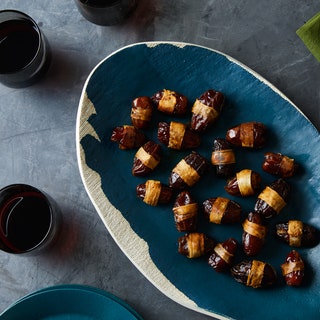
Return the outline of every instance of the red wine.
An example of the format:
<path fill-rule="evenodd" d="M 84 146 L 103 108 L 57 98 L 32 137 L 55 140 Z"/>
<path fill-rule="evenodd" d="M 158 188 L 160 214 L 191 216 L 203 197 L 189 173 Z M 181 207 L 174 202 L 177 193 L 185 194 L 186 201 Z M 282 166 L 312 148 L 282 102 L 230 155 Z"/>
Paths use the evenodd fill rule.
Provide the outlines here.
<path fill-rule="evenodd" d="M 9 73 L 19 71 L 28 65 L 35 57 L 39 48 L 40 37 L 39 34 L 32 23 L 27 20 L 12 20 L 1 23 L 0 44 L 0 73 Z"/>
<path fill-rule="evenodd" d="M 17 253 L 27 251 L 32 249 L 39 245 L 46 237 L 51 228 L 52 218 L 51 208 L 46 198 L 42 193 L 35 191 L 18 190 L 14 193 L 11 192 L 11 196 L 6 195 L 5 199 L 1 199 L 0 218 L 0 239 L 3 245 L 9 249 L 9 251 Z"/>

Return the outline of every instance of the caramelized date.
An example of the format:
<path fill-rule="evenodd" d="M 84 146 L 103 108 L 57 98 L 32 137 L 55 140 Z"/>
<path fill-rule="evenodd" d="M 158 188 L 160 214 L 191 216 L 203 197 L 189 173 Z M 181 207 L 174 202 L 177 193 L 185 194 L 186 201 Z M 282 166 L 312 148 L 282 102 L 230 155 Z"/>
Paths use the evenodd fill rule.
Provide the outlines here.
<path fill-rule="evenodd" d="M 287 255 L 285 262 L 281 266 L 281 271 L 287 285 L 290 286 L 300 286 L 302 283 L 304 275 L 304 262 L 297 251 L 293 250 Z"/>
<path fill-rule="evenodd" d="M 262 165 L 262 169 L 266 172 L 270 174 L 278 176 L 283 178 L 287 178 L 291 177 L 296 173 L 298 166 L 294 159 L 288 157 L 280 153 L 277 153 L 267 152 L 264 157 L 265 159 Z"/>
<path fill-rule="evenodd" d="M 152 115 L 153 109 L 151 98 L 144 96 L 140 97 L 137 97 L 132 101 L 131 118 L 133 126 L 139 129 L 144 129 L 148 127 L 150 123 Z"/>
<path fill-rule="evenodd" d="M 266 142 L 266 127 L 263 123 L 257 122 L 246 122 L 248 123 L 243 123 L 234 127 L 229 129 L 226 134 L 226 140 L 232 144 L 240 147 L 251 148 L 261 148 L 265 146 Z"/>
<path fill-rule="evenodd" d="M 187 156 L 178 163 L 173 169 L 169 178 L 169 184 L 172 188 L 180 190 L 185 189 L 192 186 L 199 181 L 199 180 L 206 172 L 208 168 L 208 164 L 206 159 L 197 153 L 193 152 Z"/>
<path fill-rule="evenodd" d="M 203 209 L 205 214 L 207 218 L 211 223 L 220 224 L 230 224 L 240 222 L 242 210 L 240 205 L 234 201 L 226 198 L 220 197 L 215 198 L 209 198 L 203 202 Z"/>
<path fill-rule="evenodd" d="M 236 164 L 235 154 L 229 143 L 224 139 L 220 138 L 218 138 L 214 140 L 213 145 L 213 149 L 211 157 L 211 162 L 215 167 L 217 176 L 220 177 L 227 178 L 233 176 L 235 173 L 235 162 Z"/>
<path fill-rule="evenodd" d="M 204 92 L 194 103 L 192 109 L 191 128 L 198 132 L 203 132 L 213 124 L 219 116 L 223 107 L 225 99 L 223 93 L 211 89 Z"/>
<path fill-rule="evenodd" d="M 224 271 L 232 266 L 234 262 L 234 256 L 236 252 L 237 248 L 237 242 L 234 238 L 229 238 L 229 239 L 221 243 L 219 243 L 214 247 L 213 252 L 210 256 L 208 262 L 210 266 L 218 272 L 220 272 Z"/>
<path fill-rule="evenodd" d="M 172 115 L 182 115 L 186 114 L 187 110 L 188 100 L 185 96 L 177 92 L 165 89 L 164 89 L 152 95 L 151 99 L 157 107 L 158 110 L 164 113 Z"/>
<path fill-rule="evenodd" d="M 119 126 L 114 128 L 111 136 L 111 141 L 118 143 L 120 149 L 132 149 L 141 147 L 147 140 L 146 136 L 140 131 L 135 128 L 134 126 L 124 125 L 123 126 Z"/>
<path fill-rule="evenodd" d="M 231 268 L 231 274 L 234 279 L 238 282 L 247 286 L 255 288 L 263 288 L 271 286 L 275 284 L 277 277 L 275 269 L 269 264 L 261 261 L 255 260 L 250 261 L 244 261 L 236 265 Z"/>
<path fill-rule="evenodd" d="M 139 149 L 135 155 L 133 162 L 132 173 L 135 176 L 145 176 L 151 173 L 157 167 L 160 162 L 161 153 L 161 149 L 160 145 L 157 144 L 152 141 L 149 141 L 146 143 L 141 147 Z"/>
<path fill-rule="evenodd" d="M 290 187 L 288 183 L 281 178 L 272 183 L 271 185 L 266 187 L 259 195 L 254 208 L 254 211 L 262 214 L 265 218 L 269 218 L 279 214 L 282 209 L 286 206 L 289 196 L 290 191 Z"/>
<path fill-rule="evenodd" d="M 173 207 L 174 218 L 177 230 L 180 232 L 189 232 L 193 231 L 197 228 L 198 216 L 198 205 L 194 199 L 188 191 L 183 191 L 178 194 Z"/>
<path fill-rule="evenodd" d="M 311 247 L 315 246 L 318 242 L 317 235 L 317 231 L 314 227 L 307 224 L 301 221 L 297 220 L 289 220 L 289 222 L 276 224 L 276 233 L 277 237 L 288 244 L 293 247 Z"/>
<path fill-rule="evenodd" d="M 208 236 L 203 233 L 193 232 L 195 233 L 189 233 L 183 236 L 178 239 L 178 252 L 183 255 L 189 258 L 197 258 L 205 255 L 210 253 L 213 249 L 215 244 L 215 242 L 212 238 Z"/>
<path fill-rule="evenodd" d="M 173 193 L 171 188 L 163 184 L 159 181 L 153 180 L 148 180 L 144 183 L 140 184 L 136 187 L 136 192 L 137 196 L 147 204 L 152 206 L 156 206 L 159 204 L 164 204 L 169 202 L 172 198 Z"/>
<path fill-rule="evenodd" d="M 225 190 L 231 195 L 236 196 L 240 196 L 245 197 L 254 195 L 260 188 L 261 183 L 261 179 L 260 175 L 256 172 L 252 170 L 246 169 L 244 169 L 237 173 L 236 172 L 236 176 L 228 181 L 227 186 L 225 186 Z"/>
<path fill-rule="evenodd" d="M 177 150 L 193 149 L 198 147 L 201 141 L 199 135 L 193 131 L 185 124 L 178 122 L 172 122 L 168 123 L 164 122 L 160 122 L 158 126 L 158 140 L 169 148 Z"/>
<path fill-rule="evenodd" d="M 263 218 L 259 213 L 250 212 L 247 218 L 243 224 L 243 229 L 242 242 L 244 251 L 246 255 L 251 256 L 258 254 L 261 250 L 264 244 L 267 231 Z"/>

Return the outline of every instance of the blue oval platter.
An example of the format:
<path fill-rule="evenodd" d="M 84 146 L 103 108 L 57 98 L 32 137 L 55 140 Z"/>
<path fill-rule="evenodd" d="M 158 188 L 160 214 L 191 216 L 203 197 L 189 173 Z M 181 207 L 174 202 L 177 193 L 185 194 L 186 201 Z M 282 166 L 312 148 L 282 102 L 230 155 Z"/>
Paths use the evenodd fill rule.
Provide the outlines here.
<path fill-rule="evenodd" d="M 149 42 L 130 45 L 111 54 L 98 64 L 86 81 L 80 100 L 77 121 L 77 153 L 80 172 L 86 190 L 104 224 L 121 249 L 149 281 L 170 298 L 184 306 L 202 313 L 221 319 L 255 320 L 284 319 L 297 320 L 302 318 L 318 319 L 320 312 L 320 246 L 297 249 L 305 263 L 305 273 L 304 284 L 298 288 L 286 286 L 282 277 L 280 266 L 292 248 L 274 237 L 275 224 L 293 219 L 301 220 L 320 230 L 320 204 L 319 161 L 320 147 L 319 132 L 294 104 L 266 80 L 234 59 L 220 52 L 192 44 L 169 42 Z M 287 205 L 276 218 L 269 219 L 266 242 L 262 251 L 254 258 L 270 263 L 277 271 L 278 279 L 274 287 L 267 289 L 254 289 L 238 283 L 232 278 L 229 272 L 218 273 L 209 266 L 207 258 L 189 259 L 178 253 L 178 238 L 183 235 L 176 230 L 172 210 L 173 203 L 154 207 L 149 206 L 137 198 L 135 190 L 137 185 L 149 179 L 155 179 L 167 184 L 170 172 L 180 159 L 186 156 L 191 151 L 172 151 L 162 145 L 163 155 L 159 166 L 149 177 L 139 178 L 132 176 L 131 172 L 133 160 L 136 150 L 122 150 L 110 139 L 113 129 L 118 126 L 131 124 L 130 116 L 132 99 L 141 96 L 150 96 L 162 89 L 174 90 L 186 96 L 191 107 L 196 98 L 209 89 L 220 91 L 226 96 L 226 103 L 219 118 L 213 127 L 203 134 L 200 147 L 195 150 L 210 160 L 214 137 L 225 137 L 227 129 L 241 123 L 255 121 L 264 123 L 268 129 L 268 144 L 261 150 L 249 150 L 235 149 L 237 170 L 252 169 L 261 175 L 264 187 L 277 179 L 261 170 L 265 152 L 280 152 L 293 158 L 301 165 L 298 174 L 287 180 L 291 187 L 291 194 Z M 209 197 L 226 197 L 238 202 L 243 210 L 243 220 L 254 207 L 257 197 L 243 198 L 232 197 L 225 192 L 226 180 L 216 177 L 213 169 L 199 182 L 189 190 L 200 204 Z M 241 223 L 234 225 L 213 225 L 200 216 L 198 231 L 203 232 L 220 242 L 233 236 L 241 245 L 242 229 Z M 169 117 L 155 110 L 153 114 L 152 125 L 144 134 L 157 143 L 157 125 L 159 121 L 175 121 L 189 122 L 191 113 L 181 118 Z M 235 261 L 250 260 L 244 255 L 240 245 Z"/>

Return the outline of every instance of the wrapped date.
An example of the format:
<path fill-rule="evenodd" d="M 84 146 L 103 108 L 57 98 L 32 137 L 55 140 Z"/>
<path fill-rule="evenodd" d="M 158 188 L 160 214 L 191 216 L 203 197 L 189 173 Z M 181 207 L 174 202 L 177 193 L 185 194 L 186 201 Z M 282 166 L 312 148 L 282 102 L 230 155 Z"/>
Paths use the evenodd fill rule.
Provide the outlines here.
<path fill-rule="evenodd" d="M 266 127 L 263 123 L 259 122 L 246 122 L 248 123 L 243 123 L 229 129 L 226 134 L 226 140 L 232 144 L 241 147 L 258 149 L 264 147 L 266 143 Z"/>
<path fill-rule="evenodd" d="M 191 233 L 189 233 L 183 236 L 178 239 L 178 252 L 183 255 L 189 258 L 197 258 L 205 255 L 210 253 L 213 249 L 215 244 L 215 242 L 212 238 L 208 236 L 203 233 L 195 232 Z"/>
<path fill-rule="evenodd" d="M 155 105 L 156 105 L 158 110 L 164 113 L 172 115 L 183 115 L 187 113 L 188 100 L 185 96 L 177 92 L 170 90 L 164 89 L 152 95 L 151 99 Z"/>
<path fill-rule="evenodd" d="M 152 101 L 150 97 L 144 96 L 140 97 L 136 97 L 132 102 L 131 114 L 131 118 L 133 126 L 139 129 L 144 129 L 148 127 L 151 121 L 153 109 Z"/>
<path fill-rule="evenodd" d="M 242 239 L 243 249 L 246 255 L 251 256 L 258 254 L 261 250 L 264 244 L 267 231 L 267 229 L 262 216 L 258 213 L 250 212 L 247 217 L 243 224 L 243 232 Z"/>
<path fill-rule="evenodd" d="M 235 173 L 235 162 L 236 164 L 235 154 L 229 143 L 224 139 L 220 138 L 218 138 L 214 140 L 213 145 L 213 149 L 211 157 L 211 162 L 215 167 L 217 176 L 220 177 L 227 178 L 233 176 Z"/>
<path fill-rule="evenodd" d="M 189 191 L 181 191 L 178 195 L 173 206 L 173 210 L 176 227 L 179 232 L 189 232 L 193 231 L 197 228 L 198 216 L 198 204 L 191 195 Z"/>
<path fill-rule="evenodd" d="M 196 99 L 193 105 L 192 109 L 191 128 L 198 132 L 203 132 L 213 124 L 219 116 L 223 107 L 225 99 L 223 93 L 211 89 L 204 92 L 200 97 Z"/>
<path fill-rule="evenodd" d="M 160 122 L 158 125 L 158 140 L 169 148 L 177 150 L 181 150 L 197 148 L 200 144 L 201 140 L 199 135 L 190 129 L 188 125 L 178 122 L 173 121 L 169 123 L 165 122 Z"/>
<path fill-rule="evenodd" d="M 230 238 L 225 241 L 221 243 L 219 243 L 214 247 L 213 252 L 210 256 L 208 260 L 209 265 L 218 272 L 221 272 L 228 269 L 233 265 L 234 261 L 234 256 L 236 252 L 237 248 L 237 242 L 234 238 Z"/>
<path fill-rule="evenodd" d="M 231 268 L 231 274 L 234 279 L 238 282 L 247 286 L 254 288 L 263 288 L 271 286 L 276 283 L 277 275 L 275 270 L 270 264 L 257 260 L 250 261 L 243 261 L 236 265 Z"/>
<path fill-rule="evenodd" d="M 257 200 L 255 204 L 254 211 L 262 214 L 265 218 L 269 218 L 279 214 L 282 209 L 286 206 L 289 196 L 290 191 L 290 187 L 288 183 L 283 179 L 279 178 L 270 185 L 265 188 L 259 195 Z"/>
<path fill-rule="evenodd" d="M 157 144 L 152 141 L 149 141 L 146 143 L 141 147 L 140 147 L 135 155 L 133 162 L 132 173 L 135 176 L 145 176 L 151 173 L 157 167 L 160 162 L 161 153 L 161 149 L 160 145 Z"/>
<path fill-rule="evenodd" d="M 114 128 L 111 136 L 111 141 L 118 143 L 120 149 L 133 149 L 141 147 L 147 140 L 146 136 L 140 131 L 133 126 L 127 125 L 122 125 L 124 126 L 119 126 Z"/>
<path fill-rule="evenodd" d="M 293 250 L 289 252 L 284 263 L 281 266 L 281 271 L 287 285 L 290 286 L 300 286 L 302 283 L 304 275 L 304 262 L 297 251 Z"/>
<path fill-rule="evenodd" d="M 298 166 L 294 159 L 290 158 L 287 156 L 280 153 L 277 153 L 267 152 L 264 157 L 265 159 L 262 165 L 262 169 L 266 172 L 270 174 L 278 176 L 283 178 L 287 178 L 291 177 L 296 173 Z"/>
<path fill-rule="evenodd" d="M 197 153 L 193 151 L 192 153 L 188 155 L 179 162 L 173 169 L 170 175 L 169 180 L 169 186 L 175 189 L 181 190 L 192 186 L 199 181 L 201 177 L 205 174 L 208 168 L 208 164 L 206 159 Z"/>
<path fill-rule="evenodd" d="M 317 236 L 317 230 L 312 226 L 301 221 L 297 220 L 289 220 L 288 222 L 276 224 L 276 233 L 277 237 L 288 244 L 293 247 L 312 247 L 316 245 L 318 241 Z"/>
<path fill-rule="evenodd" d="M 220 224 L 230 224 L 239 222 L 241 218 L 242 209 L 240 205 L 234 201 L 226 198 L 220 197 L 210 198 L 203 202 L 203 209 L 205 214 L 207 218 L 211 223 Z"/>
<path fill-rule="evenodd" d="M 231 195 L 235 196 L 239 196 L 246 197 L 254 195 L 260 189 L 261 183 L 261 179 L 260 175 L 256 172 L 252 170 L 248 169 L 244 169 L 237 173 L 236 173 L 235 177 L 234 177 L 230 179 L 225 187 L 226 192 L 227 192 Z"/>
<path fill-rule="evenodd" d="M 144 183 L 140 184 L 136 187 L 136 190 L 137 196 L 147 204 L 152 206 L 156 206 L 159 204 L 164 204 L 169 202 L 172 198 L 173 193 L 171 188 L 163 184 L 159 181 L 155 180 L 148 180 Z"/>

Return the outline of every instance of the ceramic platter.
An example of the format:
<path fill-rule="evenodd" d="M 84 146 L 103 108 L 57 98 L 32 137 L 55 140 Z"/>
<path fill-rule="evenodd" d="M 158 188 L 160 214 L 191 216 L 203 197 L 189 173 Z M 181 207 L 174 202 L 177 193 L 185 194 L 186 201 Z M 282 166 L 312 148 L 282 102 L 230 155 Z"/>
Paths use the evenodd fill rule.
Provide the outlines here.
<path fill-rule="evenodd" d="M 304 115 L 282 94 L 264 79 L 248 68 L 223 53 L 195 45 L 182 43 L 152 42 L 134 44 L 118 50 L 99 63 L 86 80 L 80 100 L 77 122 L 77 148 L 79 167 L 85 188 L 98 213 L 108 230 L 122 250 L 147 279 L 171 299 L 191 309 L 222 319 L 302 319 L 315 319 L 319 315 L 320 283 L 320 245 L 307 249 L 298 249 L 306 263 L 305 280 L 303 287 L 294 288 L 284 285 L 280 267 L 291 248 L 274 237 L 274 224 L 291 219 L 299 219 L 320 229 L 320 186 L 318 178 L 320 170 L 319 160 L 320 148 L 319 133 Z M 121 150 L 116 143 L 109 141 L 114 127 L 132 123 L 130 119 L 131 103 L 134 98 L 140 96 L 150 96 L 164 88 L 176 91 L 187 96 L 190 104 L 206 90 L 213 89 L 223 92 L 226 98 L 226 104 L 215 126 L 202 136 L 202 144 L 196 151 L 210 160 L 213 138 L 225 136 L 227 129 L 237 124 L 250 121 L 262 121 L 268 128 L 268 142 L 264 150 L 252 151 L 236 149 L 237 171 L 247 168 L 254 170 L 261 174 L 264 187 L 277 178 L 261 171 L 265 151 L 279 152 L 293 157 L 301 165 L 298 175 L 288 180 L 292 188 L 290 200 L 279 216 L 269 221 L 269 231 L 264 248 L 255 258 L 272 264 L 278 273 L 278 283 L 271 289 L 253 289 L 238 283 L 227 273 L 217 273 L 207 264 L 207 258 L 188 259 L 177 252 L 177 241 L 181 234 L 175 228 L 172 211 L 172 204 L 154 207 L 148 206 L 136 197 L 135 189 L 138 184 L 150 179 L 155 179 L 167 184 L 170 172 L 177 162 L 191 152 L 171 151 L 164 146 L 161 164 L 151 176 L 146 178 L 133 177 L 131 173 L 132 163 L 136 150 Z M 254 206 L 256 197 L 246 199 L 230 197 L 224 190 L 226 181 L 217 178 L 213 170 L 190 190 L 200 204 L 209 197 L 228 197 L 241 204 L 245 216 Z M 198 232 L 204 232 L 220 242 L 232 236 L 241 244 L 242 229 L 241 224 L 231 226 L 210 224 L 200 217 Z M 171 118 L 154 110 L 151 128 L 145 131 L 148 138 L 157 141 L 157 122 L 175 120 L 187 123 L 190 119 L 190 114 L 184 118 Z M 236 262 L 246 259 L 240 249 Z"/>

